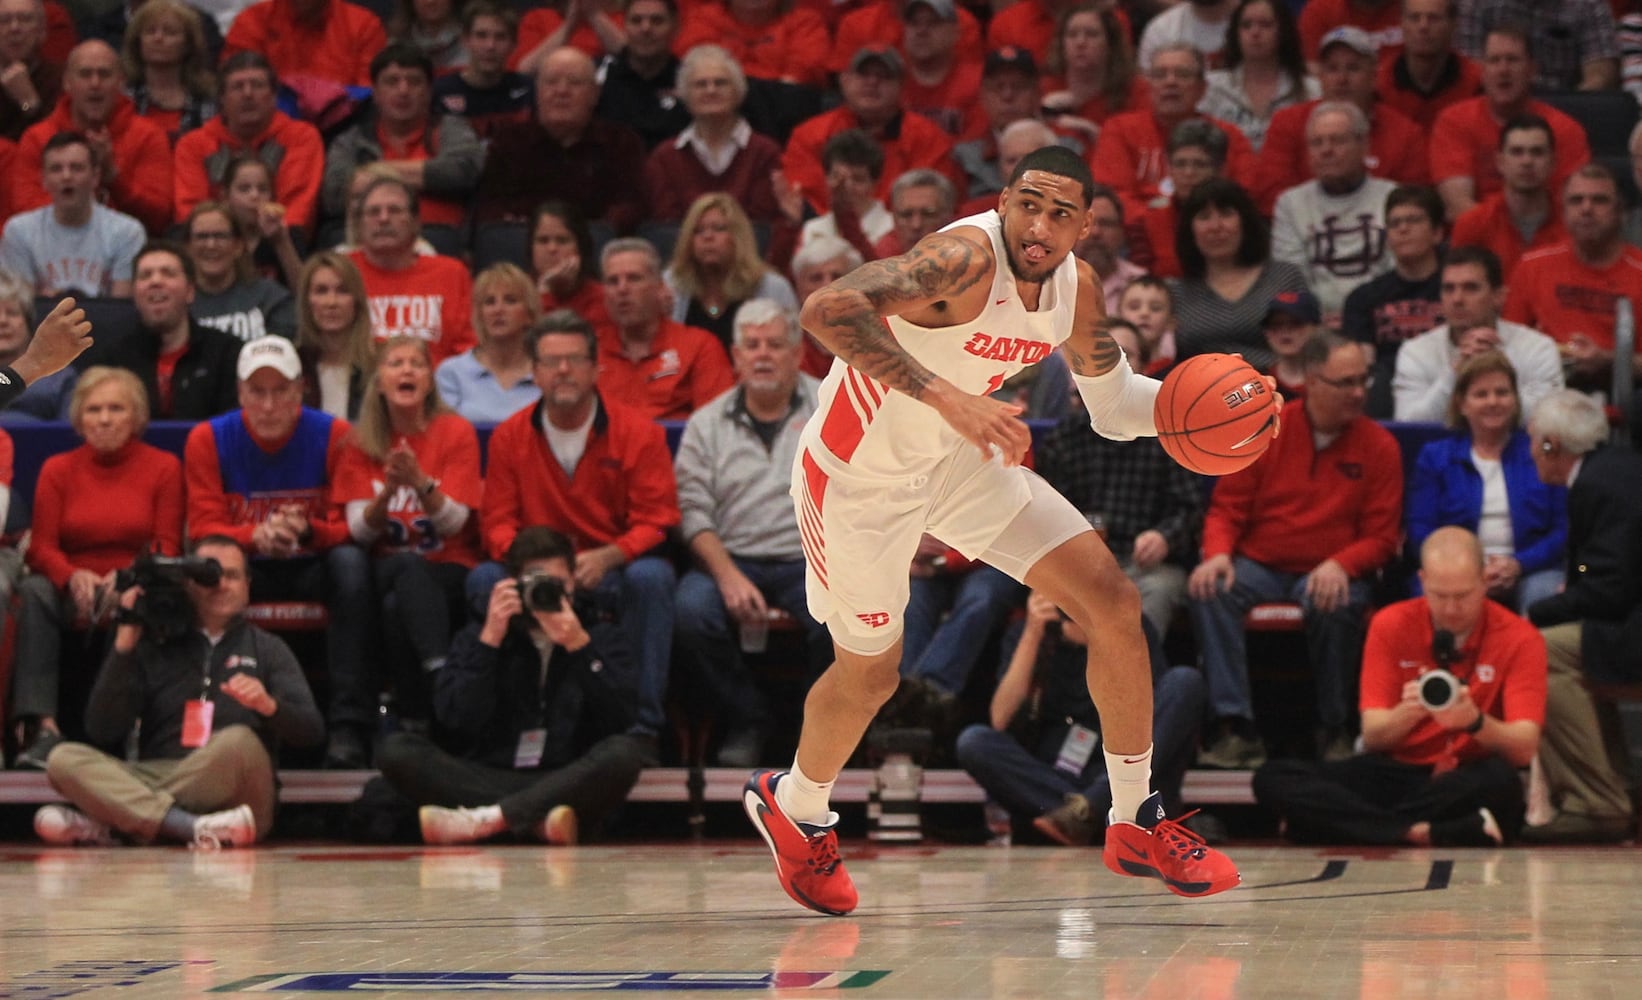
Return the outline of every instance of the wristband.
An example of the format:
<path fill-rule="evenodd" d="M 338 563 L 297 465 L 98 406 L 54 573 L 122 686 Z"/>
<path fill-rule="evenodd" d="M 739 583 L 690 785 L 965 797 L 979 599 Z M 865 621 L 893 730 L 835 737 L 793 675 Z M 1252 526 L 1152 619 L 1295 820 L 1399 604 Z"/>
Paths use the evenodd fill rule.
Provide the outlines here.
<path fill-rule="evenodd" d="M 1468 735 L 1475 735 L 1480 732 L 1484 725 L 1487 717 L 1485 712 L 1479 709 L 1479 713 L 1474 722 L 1464 729 L 1463 732 Z"/>
<path fill-rule="evenodd" d="M 1073 373 L 1072 378 L 1084 402 L 1093 428 L 1107 439 L 1124 441 L 1143 436 L 1156 436 L 1157 430 L 1153 413 L 1155 400 L 1161 386 L 1159 381 L 1134 373 L 1125 355 L 1121 356 L 1112 369 L 1100 375 L 1090 376 Z"/>

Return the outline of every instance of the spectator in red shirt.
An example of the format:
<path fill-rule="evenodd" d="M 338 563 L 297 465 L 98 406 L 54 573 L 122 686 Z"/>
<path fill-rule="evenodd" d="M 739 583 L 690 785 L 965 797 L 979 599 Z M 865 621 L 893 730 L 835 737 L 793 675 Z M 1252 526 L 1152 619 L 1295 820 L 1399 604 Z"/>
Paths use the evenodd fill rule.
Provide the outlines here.
<path fill-rule="evenodd" d="M 9 721 L 21 725 L 20 754 L 14 766 L 44 769 L 46 756 L 62 736 L 57 722 L 63 627 L 102 628 L 112 624 L 115 576 L 145 550 L 172 557 L 180 553 L 183 524 L 183 467 L 174 455 L 141 442 L 149 417 L 146 393 L 137 377 L 124 369 L 94 365 L 81 376 L 71 399 L 70 422 L 84 444 L 46 459 L 35 491 L 33 524 L 27 559 L 33 572 L 17 586 L 17 635 Z M 75 662 L 71 667 L 91 671 L 97 664 Z"/>
<path fill-rule="evenodd" d="M 1513 119 L 1502 128 L 1496 160 L 1505 187 L 1462 214 L 1453 225 L 1451 245 L 1486 247 L 1499 256 L 1504 269 L 1503 279 L 1508 286 L 1515 266 L 1524 252 L 1554 245 L 1566 237 L 1560 218 L 1560 208 L 1548 185 L 1555 162 L 1555 135 L 1545 119 L 1530 114 Z"/>
<path fill-rule="evenodd" d="M 1590 160 L 1590 148 L 1583 126 L 1567 115 L 1530 95 L 1534 69 L 1525 33 L 1516 27 L 1497 27 L 1488 32 L 1483 55 L 1483 95 L 1457 102 L 1440 113 L 1431 132 L 1430 174 L 1447 206 L 1449 217 L 1456 219 L 1483 198 L 1500 190 L 1503 184 L 1496 161 L 1499 133 L 1505 122 L 1524 114 L 1537 114 L 1549 123 L 1555 136 L 1556 165 L 1552 175 L 1552 186 L 1558 189 L 1577 167 Z"/>
<path fill-rule="evenodd" d="M 1606 166 L 1592 163 L 1579 168 L 1563 186 L 1562 211 L 1568 239 L 1552 247 L 1526 254 L 1518 265 L 1506 299 L 1503 318 L 1542 330 L 1559 344 L 1571 385 L 1586 389 L 1608 387 L 1615 359 L 1615 304 L 1621 297 L 1642 304 L 1642 250 L 1624 243 L 1621 234 L 1621 202 L 1618 180 Z M 1634 356 L 1628 362 L 1634 371 L 1639 367 Z"/>
<path fill-rule="evenodd" d="M 827 24 L 814 9 L 785 0 L 701 0 L 687 9 L 673 50 L 681 55 L 700 43 L 715 43 L 724 46 L 740 61 L 748 76 L 816 87 L 825 85 L 832 42 Z"/>
<path fill-rule="evenodd" d="M 973 16 L 950 0 L 906 0 L 900 20 L 889 21 L 901 37 L 900 50 L 907 64 L 900 102 L 905 110 L 928 117 L 950 135 L 960 135 L 981 91 L 982 54 L 978 28 L 973 23 Z M 844 18 L 835 51 L 843 69 L 848 67 L 843 30 L 855 18 L 891 11 L 893 0 L 864 8 Z M 869 35 L 848 42 L 849 55 L 872 43 L 873 36 Z"/>
<path fill-rule="evenodd" d="M 1481 89 L 1481 68 L 1452 47 L 1456 24 L 1454 0 L 1402 0 L 1403 48 L 1399 51 L 1382 51 L 1375 83 L 1375 92 L 1380 102 L 1401 112 L 1428 132 L 1441 112 L 1453 104 L 1476 95 Z"/>
<path fill-rule="evenodd" d="M 1150 109 L 1113 115 L 1105 124 L 1089 158 L 1095 182 L 1107 185 L 1125 199 L 1124 210 L 1128 217 L 1138 217 L 1146 204 L 1162 193 L 1160 185 L 1167 173 L 1166 139 L 1177 125 L 1190 118 L 1202 117 L 1225 132 L 1228 141 L 1227 176 L 1246 186 L 1253 177 L 1253 151 L 1247 139 L 1233 126 L 1195 111 L 1207 92 L 1204 59 L 1189 45 L 1171 44 L 1158 49 L 1147 72 L 1153 101 Z"/>
<path fill-rule="evenodd" d="M 374 12 L 343 0 L 259 0 L 238 13 L 226 37 L 223 52 L 224 60 L 242 51 L 258 52 L 267 58 L 280 78 L 289 79 L 307 75 L 346 86 L 370 86 L 369 63 L 386 46 L 386 34 L 382 21 Z"/>
<path fill-rule="evenodd" d="M 0 136 L 13 141 L 19 139 L 27 127 L 50 113 L 55 108 L 62 81 L 64 52 L 54 59 L 42 50 L 47 36 L 47 12 L 40 0 L 0 0 L 0 19 L 4 19 L 4 27 L 0 29 L 0 68 L 4 75 L 4 82 L 0 84 Z"/>
<path fill-rule="evenodd" d="M 571 46 L 595 60 L 620 52 L 628 42 L 621 20 L 623 4 L 617 0 L 569 0 L 562 11 L 551 5 L 528 10 L 519 21 L 518 43 L 508 67 L 528 76 L 536 73 L 542 59 L 560 47 Z"/>
<path fill-rule="evenodd" d="M 1366 34 L 1377 49 L 1395 50 L 1404 44 L 1402 21 L 1397 3 L 1392 0 L 1309 0 L 1299 12 L 1299 25 L 1303 48 L 1308 58 L 1320 59 L 1324 40 L 1331 32 L 1346 26 L 1358 28 Z"/>
<path fill-rule="evenodd" d="M 920 240 L 956 219 L 955 190 L 945 176 L 927 167 L 905 172 L 891 186 L 890 210 L 894 220 L 894 227 L 891 232 L 876 242 L 874 248 L 879 259 L 906 253 Z"/>
<path fill-rule="evenodd" d="M 416 247 L 420 228 L 417 194 L 403 180 L 383 178 L 371 182 L 365 189 L 361 201 L 361 247 L 349 255 L 360 271 L 369 297 L 373 332 L 378 342 L 402 334 L 429 342 L 434 365 L 475 345 L 471 324 L 471 281 L 466 266 L 452 257 L 418 254 Z"/>
<path fill-rule="evenodd" d="M 617 232 L 631 232 L 644 216 L 643 175 L 645 148 L 641 137 L 628 127 L 593 118 L 600 91 L 594 64 L 583 52 L 563 47 L 543 60 L 536 76 L 536 113 L 533 121 L 506 130 L 491 141 L 472 210 L 478 223 L 501 219 L 527 220 L 540 202 L 553 197 L 578 204 L 589 219 L 605 222 Z"/>
<path fill-rule="evenodd" d="M 151 234 L 161 234 L 172 220 L 172 152 L 163 128 L 137 114 L 134 105 L 123 93 L 124 76 L 117 53 L 103 41 L 81 43 L 71 52 L 63 76 L 63 93 L 51 115 L 24 132 L 13 174 L 13 211 L 23 211 L 51 203 L 39 176 L 40 153 L 51 136 L 64 131 L 80 131 L 93 146 L 100 169 L 99 187 L 106 205 L 138 219 Z"/>
<path fill-rule="evenodd" d="M 131 14 L 128 29 L 118 38 L 105 39 L 119 47 L 128 91 L 137 113 L 162 128 L 173 145 L 181 135 L 202 125 L 216 112 L 216 79 L 213 70 L 221 40 L 214 21 L 180 0 L 165 0 L 151 4 L 146 1 Z M 205 25 L 209 20 L 215 47 L 208 38 Z"/>
<path fill-rule="evenodd" d="M 970 9 L 951 0 L 871 0 L 843 15 L 837 24 L 829 67 L 835 73 L 843 72 L 856 52 L 867 45 L 880 44 L 895 46 L 913 67 L 919 62 L 911 44 L 914 33 L 928 35 L 938 30 L 945 36 L 943 45 L 951 65 L 978 67 L 985 50 L 980 23 Z"/>
<path fill-rule="evenodd" d="M 1113 114 L 1146 108 L 1150 103 L 1149 86 L 1137 70 L 1130 40 L 1115 9 L 1085 2 L 1068 7 L 1060 14 L 1045 62 L 1044 96 L 1041 103 L 1053 126 L 1059 129 L 1081 129 L 1084 122 L 1101 125 Z M 1091 145 L 1095 139 L 1091 134 L 1085 141 Z"/>
<path fill-rule="evenodd" d="M 876 195 L 882 201 L 895 177 L 914 167 L 932 167 L 945 173 L 959 186 L 962 178 L 951 158 L 952 140 L 934 121 L 902 110 L 901 101 L 903 64 L 894 49 L 869 46 L 860 50 L 840 78 L 844 105 L 806 120 L 793 131 L 781 163 L 786 180 L 797 187 L 813 210 L 822 214 L 830 209 L 830 193 L 822 154 L 828 140 L 840 132 L 858 128 L 873 138 L 883 149 L 884 165 Z"/>
<path fill-rule="evenodd" d="M 1430 179 L 1426 140 L 1420 128 L 1398 111 L 1375 102 L 1375 49 L 1371 38 L 1359 28 L 1349 27 L 1334 30 L 1324 39 L 1319 68 L 1322 97 L 1283 109 L 1274 115 L 1260 154 L 1258 180 L 1251 191 L 1264 213 L 1272 213 L 1278 194 L 1313 178 L 1305 129 L 1315 108 L 1324 101 L 1338 101 L 1356 104 L 1368 118 L 1370 127 L 1366 164 L 1370 175 L 1403 184 L 1425 184 Z"/>
<path fill-rule="evenodd" d="M 174 154 L 174 207 L 176 222 L 184 221 L 197 203 L 215 197 L 226 181 L 225 170 L 234 158 L 247 154 L 268 163 L 273 174 L 273 203 L 282 206 L 285 224 L 311 234 L 315 224 L 325 155 L 321 137 L 313 125 L 293 119 L 276 109 L 277 78 L 266 57 L 256 52 L 242 52 L 226 59 L 219 74 L 219 115 L 179 139 Z"/>
<path fill-rule="evenodd" d="M 1517 836 L 1527 807 L 1519 771 L 1534 759 L 1546 715 L 1547 647 L 1532 625 L 1488 598 L 1482 575 L 1482 547 L 1465 528 L 1445 527 L 1432 533 L 1421 548 L 1423 596 L 1387 606 L 1370 621 L 1362 661 L 1360 704 L 1364 752 L 1336 762 L 1272 761 L 1254 775 L 1256 800 L 1285 818 L 1287 835 L 1298 842 L 1493 847 Z M 1458 678 L 1454 700 L 1436 708 L 1421 698 L 1422 682 L 1438 669 Z"/>
<path fill-rule="evenodd" d="M 1321 333 L 1301 350 L 1306 376 L 1305 398 L 1285 405 L 1282 415 L 1285 433 L 1256 463 L 1218 482 L 1204 526 L 1202 561 L 1189 577 L 1190 609 L 1218 728 L 1199 756 L 1199 764 L 1232 769 L 1260 766 L 1266 754 L 1254 727 L 1243 621 L 1247 610 L 1261 601 L 1286 600 L 1302 604 L 1317 691 L 1318 751 L 1328 761 L 1351 755 L 1350 727 L 1372 576 L 1393 558 L 1401 541 L 1402 463 L 1395 438 L 1362 412 L 1370 376 L 1366 354 L 1357 343 Z"/>
<path fill-rule="evenodd" d="M 781 166 L 781 147 L 770 138 L 755 133 L 739 111 L 747 93 L 747 80 L 735 58 L 718 45 L 703 44 L 687 52 L 677 75 L 680 95 L 691 116 L 691 124 L 672 141 L 664 142 L 650 152 L 645 168 L 646 190 L 651 219 L 673 223 L 682 219 L 689 206 L 705 193 L 726 192 L 733 196 L 752 220 L 774 223 L 780 215 L 771 177 Z"/>
<path fill-rule="evenodd" d="M 606 243 L 600 259 L 611 325 L 599 331 L 599 391 L 606 398 L 619 399 L 655 420 L 681 420 L 734 383 L 734 375 L 724 348 L 712 333 L 671 319 L 664 313 L 664 286 L 660 257 L 648 241 L 628 237 Z"/>
<path fill-rule="evenodd" d="M 433 64 L 422 51 L 406 43 L 395 41 L 371 59 L 372 101 L 356 122 L 331 140 L 327 150 L 321 203 L 327 216 L 340 220 L 347 210 L 348 190 L 355 168 L 366 163 L 381 163 L 391 167 L 396 175 L 418 194 L 421 223 L 459 230 L 465 222 L 466 206 L 483 167 L 484 151 L 471 126 L 460 116 L 435 112 L 432 100 Z"/>
<path fill-rule="evenodd" d="M 487 551 L 493 560 L 503 557 L 522 527 L 544 524 L 567 536 L 576 547 L 575 572 L 577 590 L 597 595 L 617 616 L 639 653 L 640 693 L 634 734 L 654 740 L 666 722 L 663 707 L 669 671 L 676 578 L 672 565 L 657 549 L 681 519 L 675 479 L 663 429 L 643 413 L 596 389 L 598 339 L 585 321 L 562 309 L 544 317 L 531 332 L 529 343 L 542 400 L 498 425 L 489 442 L 489 462 L 481 519 Z M 466 589 L 470 609 L 482 608 L 505 571 L 498 562 L 488 562 L 469 573 Z M 648 754 L 655 764 L 653 741 Z"/>

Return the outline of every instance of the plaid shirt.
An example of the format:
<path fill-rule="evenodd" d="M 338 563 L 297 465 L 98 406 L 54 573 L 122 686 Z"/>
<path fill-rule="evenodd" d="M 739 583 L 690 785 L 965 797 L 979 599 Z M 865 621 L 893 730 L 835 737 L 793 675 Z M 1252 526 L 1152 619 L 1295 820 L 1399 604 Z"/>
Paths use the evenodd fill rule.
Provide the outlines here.
<path fill-rule="evenodd" d="M 1087 415 L 1078 408 L 1048 433 L 1036 450 L 1035 469 L 1046 481 L 1084 513 L 1100 513 L 1104 519 L 1109 547 L 1121 562 L 1128 560 L 1136 536 L 1146 530 L 1159 530 L 1169 545 L 1169 561 L 1188 567 L 1196 564 L 1205 509 L 1205 496 L 1201 479 L 1169 458 L 1154 437 L 1121 442 L 1102 437 L 1091 428 Z"/>
<path fill-rule="evenodd" d="M 1609 0 L 1558 0 L 1549 4 L 1541 0 L 1480 0 L 1463 5 L 1455 39 L 1457 48 L 1481 63 L 1487 32 L 1498 24 L 1526 25 L 1536 72 L 1534 87 L 1536 91 L 1576 90 L 1586 63 L 1601 59 L 1618 59 L 1619 49 L 1615 22 Z"/>

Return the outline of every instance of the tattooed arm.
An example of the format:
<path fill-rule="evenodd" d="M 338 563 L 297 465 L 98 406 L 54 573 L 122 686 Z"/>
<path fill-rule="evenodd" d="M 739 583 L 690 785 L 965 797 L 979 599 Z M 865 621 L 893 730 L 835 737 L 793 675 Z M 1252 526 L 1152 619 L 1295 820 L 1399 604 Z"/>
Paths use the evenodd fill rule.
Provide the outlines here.
<path fill-rule="evenodd" d="M 802 327 L 851 367 L 891 388 L 936 409 L 953 428 L 989 456 L 996 445 L 1007 464 L 1018 464 L 1030 442 L 1029 431 L 1019 417 L 1022 407 L 964 392 L 928 369 L 903 348 L 882 318 L 897 315 L 920 325 L 947 326 L 981 313 L 996 264 L 989 244 L 970 237 L 961 230 L 931 234 L 905 254 L 867 263 L 811 295 L 802 308 Z"/>
<path fill-rule="evenodd" d="M 1080 259 L 1077 263 L 1079 279 L 1076 309 L 1071 333 L 1061 348 L 1074 375 L 1097 376 L 1110 372 L 1122 356 L 1121 348 L 1102 326 L 1106 316 L 1104 292 L 1098 278 L 1090 265 Z"/>

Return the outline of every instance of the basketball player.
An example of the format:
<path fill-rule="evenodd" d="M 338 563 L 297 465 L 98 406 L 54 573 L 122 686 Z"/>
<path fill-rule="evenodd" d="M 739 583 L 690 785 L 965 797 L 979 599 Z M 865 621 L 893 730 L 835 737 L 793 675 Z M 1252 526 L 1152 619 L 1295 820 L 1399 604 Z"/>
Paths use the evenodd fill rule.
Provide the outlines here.
<path fill-rule="evenodd" d="M 755 772 L 744 790 L 744 806 L 773 851 L 783 890 L 809 909 L 841 916 L 856 907 L 858 894 L 839 857 L 829 790 L 876 713 L 897 687 L 909 564 L 926 530 L 969 557 L 982 559 L 1051 598 L 1089 637 L 1088 684 L 1100 714 L 1114 805 L 1104 849 L 1105 863 L 1118 874 L 1156 877 L 1178 895 L 1201 896 L 1231 888 L 1241 880 L 1232 861 L 1165 816 L 1161 799 L 1150 787 L 1152 688 L 1137 591 L 1081 513 L 1020 464 L 1031 440 L 1019 406 L 988 397 L 1007 379 L 1061 344 L 1095 429 L 1116 440 L 1157 433 L 1151 409 L 1160 383 L 1134 373 L 1119 347 L 1097 327 L 1104 314 L 1102 285 L 1090 267 L 1069 253 L 1091 228 L 1092 177 L 1081 156 L 1052 145 L 1023 157 L 999 198 L 999 209 L 957 221 L 899 256 L 868 263 L 811 295 L 803 308 L 803 327 L 837 355 L 795 460 L 793 486 L 806 559 L 808 609 L 831 631 L 837 660 L 812 687 L 792 771 Z"/>

